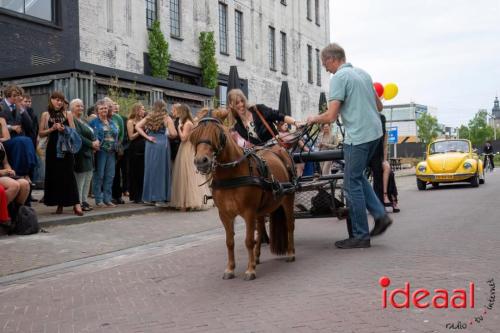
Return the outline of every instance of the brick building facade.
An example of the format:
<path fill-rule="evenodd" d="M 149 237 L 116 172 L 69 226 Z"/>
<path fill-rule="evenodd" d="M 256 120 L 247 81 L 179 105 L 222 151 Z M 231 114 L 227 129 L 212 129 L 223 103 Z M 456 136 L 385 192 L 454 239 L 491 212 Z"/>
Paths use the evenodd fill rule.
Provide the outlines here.
<path fill-rule="evenodd" d="M 161 97 L 168 102 L 185 101 L 195 108 L 207 103 L 216 94 L 224 103 L 229 66 L 236 65 L 251 102 L 264 103 L 277 108 L 281 82 L 287 80 L 290 88 L 293 115 L 299 118 L 317 111 L 320 92 L 327 89 L 328 75 L 320 65 L 319 52 L 329 41 L 329 8 L 327 0 L 237 0 L 233 1 L 215 0 L 39 0 L 50 16 L 37 17 L 32 8 L 11 6 L 0 4 L 0 28 L 8 38 L 6 42 L 14 47 L 0 54 L 0 62 L 10 65 L 0 68 L 0 80 L 2 85 L 12 82 L 20 83 L 34 98 L 35 105 L 44 106 L 49 91 L 62 89 L 69 98 L 81 97 L 88 106 L 106 93 L 114 78 L 118 78 L 118 84 L 123 90 L 132 89 L 138 91 L 147 104 Z M 158 19 L 169 46 L 171 57 L 168 80 L 150 77 L 147 56 L 148 29 L 153 19 Z M 217 59 L 219 71 L 219 86 L 215 91 L 201 87 L 198 38 L 201 31 L 214 31 L 217 45 Z"/>

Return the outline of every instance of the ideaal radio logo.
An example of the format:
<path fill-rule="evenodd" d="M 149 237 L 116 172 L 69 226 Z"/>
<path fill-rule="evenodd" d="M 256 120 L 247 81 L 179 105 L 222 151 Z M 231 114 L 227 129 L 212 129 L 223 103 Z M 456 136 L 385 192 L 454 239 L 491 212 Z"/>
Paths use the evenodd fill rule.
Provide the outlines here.
<path fill-rule="evenodd" d="M 431 291 L 425 288 L 419 288 L 412 291 L 410 282 L 405 282 L 404 288 L 397 288 L 390 290 L 386 289 L 390 286 L 391 281 L 388 277 L 384 276 L 379 279 L 379 283 L 382 288 L 381 303 L 383 309 L 390 307 L 398 309 L 406 308 L 410 308 L 410 302 L 414 307 L 422 309 L 424 308 L 445 309 L 472 309 L 477 311 L 475 303 L 475 286 L 474 282 L 470 282 L 467 288 L 449 290 L 445 289 L 435 289 Z M 446 323 L 445 327 L 451 330 L 462 329 L 466 329 L 485 320 L 489 310 L 492 311 L 495 303 L 495 283 L 493 278 L 486 281 L 489 291 L 488 298 L 474 317 L 466 320 L 453 323 Z M 395 300 L 397 296 L 399 301 Z"/>

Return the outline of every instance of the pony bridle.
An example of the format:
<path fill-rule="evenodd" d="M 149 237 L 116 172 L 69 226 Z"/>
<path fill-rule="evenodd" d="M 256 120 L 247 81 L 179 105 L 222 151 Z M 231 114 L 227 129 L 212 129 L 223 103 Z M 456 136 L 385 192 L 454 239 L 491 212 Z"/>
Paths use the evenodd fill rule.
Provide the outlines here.
<path fill-rule="evenodd" d="M 213 172 L 219 163 L 217 162 L 217 158 L 220 153 L 224 150 L 227 140 L 226 136 L 224 132 L 220 126 L 222 126 L 222 122 L 219 119 L 211 117 L 206 117 L 199 120 L 198 126 L 211 122 L 216 123 L 219 131 L 219 137 L 220 147 L 215 146 L 211 140 L 205 139 L 197 141 L 195 149 L 197 151 L 198 144 L 204 144 L 209 145 L 212 149 L 212 155 L 211 164 L 207 171 L 203 171 L 197 168 L 200 173 L 204 175 L 207 175 Z"/>

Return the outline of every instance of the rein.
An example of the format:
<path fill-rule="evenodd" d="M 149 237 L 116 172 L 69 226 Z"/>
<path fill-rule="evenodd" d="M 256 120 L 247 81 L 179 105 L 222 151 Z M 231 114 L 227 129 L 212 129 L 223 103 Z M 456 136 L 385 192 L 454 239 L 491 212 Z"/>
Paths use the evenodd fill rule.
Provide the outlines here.
<path fill-rule="evenodd" d="M 265 125 L 266 128 L 271 135 L 271 137 L 275 138 L 278 144 L 282 147 L 286 149 L 287 149 L 284 143 L 280 137 L 272 131 L 271 127 L 270 126 L 261 113 L 255 105 L 254 108 L 254 109 L 264 125 Z"/>
<path fill-rule="evenodd" d="M 261 148 L 256 147 L 248 149 L 244 149 L 244 154 L 236 160 L 224 163 L 218 163 L 217 158 L 226 146 L 227 137 L 222 128 L 222 123 L 216 118 L 207 117 L 200 120 L 198 127 L 203 123 L 214 122 L 221 132 L 219 134 L 220 147 L 216 147 L 210 140 L 206 139 L 200 140 L 196 142 L 196 147 L 200 144 L 206 144 L 211 146 L 213 151 L 212 163 L 208 172 L 212 175 L 201 186 L 211 181 L 211 188 L 235 188 L 243 186 L 257 186 L 262 188 L 267 191 L 272 191 L 276 197 L 285 194 L 295 192 L 295 185 L 291 183 L 278 183 L 271 175 L 271 179 L 267 179 L 268 175 L 268 170 L 266 162 L 260 157 L 255 152 Z M 252 168 L 250 165 L 250 175 L 220 180 L 214 180 L 213 175 L 217 167 L 224 168 L 233 168 L 249 158 L 254 158 L 257 163 L 257 169 L 260 174 L 259 176 L 252 175 Z"/>

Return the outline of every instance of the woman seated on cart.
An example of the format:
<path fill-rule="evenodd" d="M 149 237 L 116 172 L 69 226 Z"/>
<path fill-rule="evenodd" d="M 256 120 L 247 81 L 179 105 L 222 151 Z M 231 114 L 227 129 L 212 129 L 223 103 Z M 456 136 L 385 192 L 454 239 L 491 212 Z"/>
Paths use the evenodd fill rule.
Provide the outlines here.
<path fill-rule="evenodd" d="M 233 136 L 235 140 L 241 147 L 248 148 L 257 145 L 263 145 L 270 140 L 276 137 L 279 133 L 275 126 L 280 122 L 284 122 L 290 125 L 296 125 L 295 119 L 287 115 L 285 115 L 262 104 L 254 105 L 249 105 L 246 97 L 240 89 L 233 89 L 228 93 L 227 106 L 229 113 L 230 125 L 233 129 Z M 268 123 L 264 125 L 263 119 Z M 269 132 L 272 131 L 274 135 Z"/>

